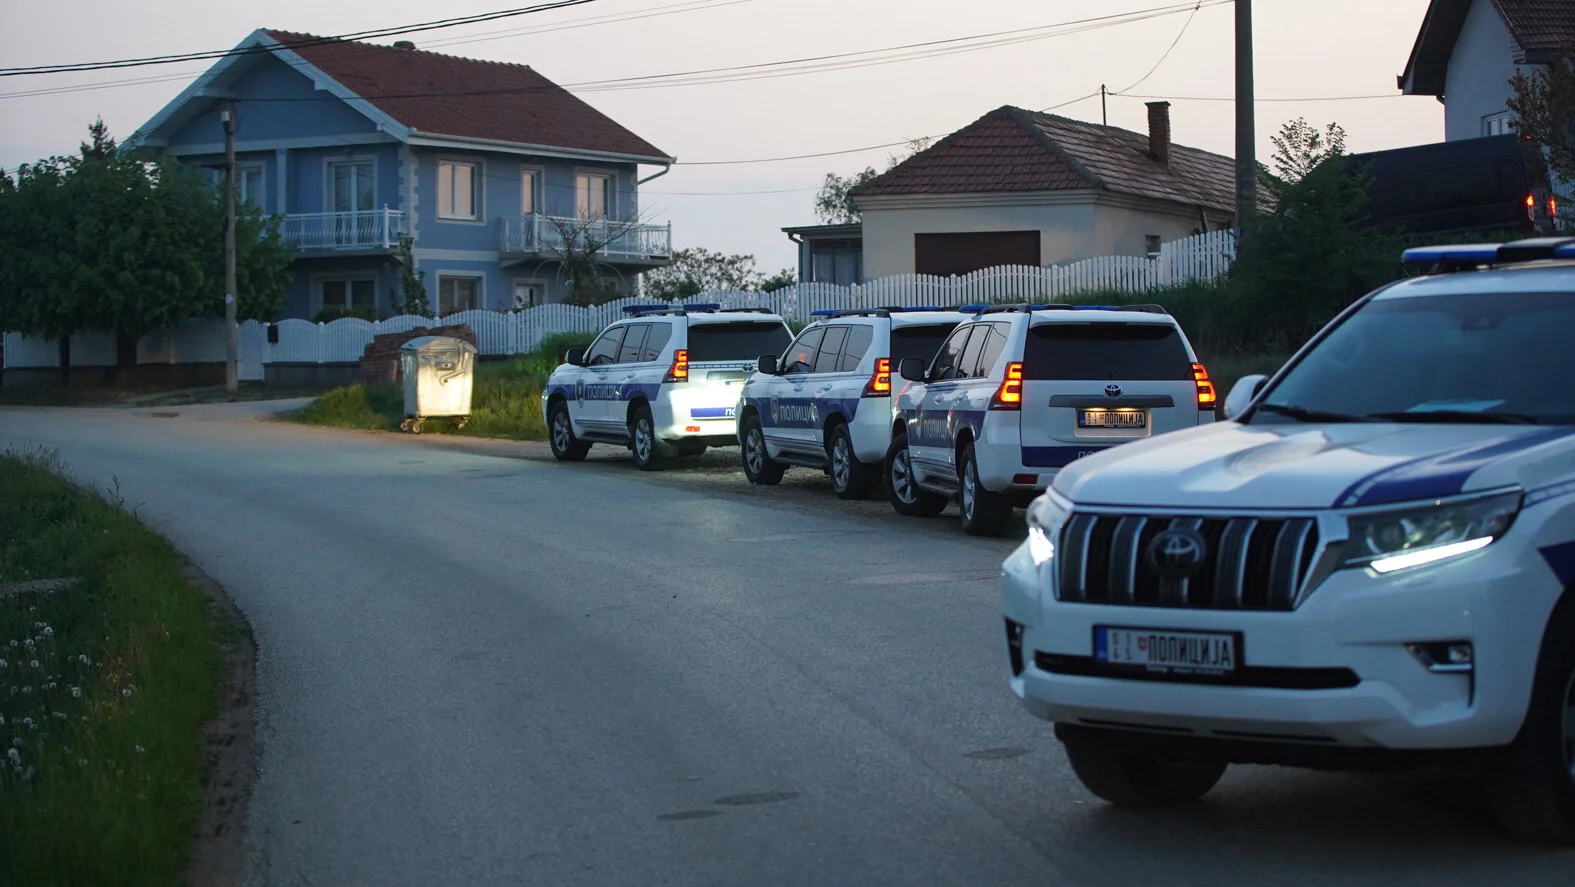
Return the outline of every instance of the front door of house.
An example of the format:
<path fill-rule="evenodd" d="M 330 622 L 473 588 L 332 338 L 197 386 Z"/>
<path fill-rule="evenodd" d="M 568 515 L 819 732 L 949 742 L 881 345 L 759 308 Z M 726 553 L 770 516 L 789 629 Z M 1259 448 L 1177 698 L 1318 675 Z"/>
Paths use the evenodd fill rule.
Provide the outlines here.
<path fill-rule="evenodd" d="M 370 161 L 349 161 L 330 163 L 330 196 L 335 242 L 341 246 L 372 242 L 375 225 L 372 216 L 375 195 L 374 180 L 374 164 Z"/>

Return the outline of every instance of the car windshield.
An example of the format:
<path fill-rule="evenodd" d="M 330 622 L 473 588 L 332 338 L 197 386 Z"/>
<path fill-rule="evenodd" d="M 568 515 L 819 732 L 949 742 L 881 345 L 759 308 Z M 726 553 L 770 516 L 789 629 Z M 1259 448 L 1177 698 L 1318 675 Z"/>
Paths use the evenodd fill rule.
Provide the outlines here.
<path fill-rule="evenodd" d="M 1575 376 L 1575 352 L 1569 333 L 1575 329 L 1575 293 L 1485 293 L 1390 298 L 1372 301 L 1335 328 L 1268 393 L 1249 421 L 1269 423 L 1319 421 L 1328 414 L 1361 421 L 1575 424 L 1575 390 L 1565 383 Z"/>
<path fill-rule="evenodd" d="M 792 340 L 789 330 L 779 321 L 743 321 L 739 322 L 701 323 L 691 324 L 688 331 L 688 356 L 691 363 L 700 363 L 714 361 L 753 361 L 762 355 L 780 355 Z"/>

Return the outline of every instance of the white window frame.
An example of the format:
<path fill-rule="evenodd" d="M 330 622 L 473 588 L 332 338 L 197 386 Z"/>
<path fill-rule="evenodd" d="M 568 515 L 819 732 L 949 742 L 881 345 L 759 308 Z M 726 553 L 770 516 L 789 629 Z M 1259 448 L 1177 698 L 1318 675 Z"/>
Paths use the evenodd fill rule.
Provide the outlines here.
<path fill-rule="evenodd" d="M 376 212 L 379 178 L 378 161 L 375 155 L 343 155 L 324 158 L 323 177 L 324 198 L 323 209 L 325 213 L 345 212 L 350 213 L 365 213 Z M 360 166 L 369 166 L 371 171 L 373 207 L 365 210 L 354 209 L 343 211 L 333 209 L 334 201 L 334 167 L 343 165 Z M 351 201 L 354 203 L 354 194 Z"/>
<path fill-rule="evenodd" d="M 471 280 L 475 282 L 474 297 L 475 304 L 470 308 L 458 309 L 462 311 L 483 309 L 487 303 L 485 290 L 486 278 L 484 274 L 476 271 L 438 271 L 436 275 L 437 281 L 437 288 L 433 306 L 440 316 L 447 316 L 443 311 L 443 292 L 444 282 L 448 280 Z"/>
<path fill-rule="evenodd" d="M 522 216 L 537 213 L 543 213 L 545 169 L 539 166 L 521 165 L 521 198 Z M 526 183 L 526 176 L 530 176 L 528 189 Z"/>
<path fill-rule="evenodd" d="M 353 298 L 353 291 L 352 287 L 355 282 L 367 281 L 371 282 L 372 298 L 369 307 L 377 308 L 378 275 L 374 273 L 350 273 L 346 274 L 333 274 L 313 275 L 312 280 L 312 295 L 313 309 L 311 313 L 314 316 L 326 307 L 324 288 L 327 283 L 344 283 L 346 287 L 346 298 Z"/>
<path fill-rule="evenodd" d="M 1482 120 L 1482 133 L 1483 137 L 1507 134 L 1514 132 L 1510 124 L 1514 114 L 1506 110 L 1495 114 L 1483 115 Z M 1496 127 L 1498 131 L 1494 131 Z"/>
<path fill-rule="evenodd" d="M 444 221 L 473 223 L 480 222 L 485 218 L 484 207 L 484 191 L 485 171 L 484 164 L 481 160 L 453 158 L 439 158 L 436 168 L 437 214 L 438 219 Z M 444 213 L 442 209 L 445 197 L 443 185 L 444 169 L 465 166 L 471 169 L 472 214 Z M 454 195 L 452 171 L 450 177 L 450 192 L 447 196 L 451 199 Z"/>
<path fill-rule="evenodd" d="M 523 285 L 534 286 L 540 288 L 540 299 L 534 305 L 525 307 L 534 307 L 547 304 L 549 288 L 547 280 L 536 278 L 512 278 L 511 283 L 510 295 L 511 305 L 514 309 L 521 309 L 516 300 L 516 290 L 518 286 Z"/>
<path fill-rule="evenodd" d="M 267 166 L 264 162 L 254 161 L 236 163 L 237 203 L 250 202 L 260 209 L 266 210 L 267 180 Z M 222 198 L 226 177 L 226 170 L 224 165 L 211 169 L 213 187 L 219 190 Z M 259 184 L 257 195 L 248 195 L 245 190 L 245 180 L 248 172 L 257 172 Z"/>
<path fill-rule="evenodd" d="M 599 178 L 605 182 L 604 203 L 604 214 L 598 218 L 612 220 L 617 219 L 618 206 L 617 195 L 618 176 L 615 170 L 585 168 L 575 169 L 575 217 L 581 219 L 591 219 L 599 217 L 581 213 L 580 200 L 582 179 Z"/>

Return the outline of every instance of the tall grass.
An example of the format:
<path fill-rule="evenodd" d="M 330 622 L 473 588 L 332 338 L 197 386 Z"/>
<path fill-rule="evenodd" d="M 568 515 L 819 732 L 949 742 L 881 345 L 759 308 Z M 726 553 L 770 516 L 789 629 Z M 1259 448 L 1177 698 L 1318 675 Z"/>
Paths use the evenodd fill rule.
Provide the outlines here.
<path fill-rule="evenodd" d="M 183 580 L 179 559 L 169 545 L 118 505 L 75 487 L 56 474 L 60 464 L 45 453 L 0 453 L 0 585 L 77 576 L 79 583 L 50 593 L 26 592 L 0 599 L 0 884 L 178 884 L 191 851 L 201 801 L 201 730 L 217 710 L 224 658 L 211 640 L 227 627 L 203 593 Z"/>

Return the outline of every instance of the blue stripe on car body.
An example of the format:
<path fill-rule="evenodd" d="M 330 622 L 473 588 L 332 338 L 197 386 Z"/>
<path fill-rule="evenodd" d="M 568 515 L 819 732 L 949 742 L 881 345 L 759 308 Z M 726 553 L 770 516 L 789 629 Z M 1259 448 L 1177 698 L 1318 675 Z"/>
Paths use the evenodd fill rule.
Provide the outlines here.
<path fill-rule="evenodd" d="M 1575 433 L 1575 428 L 1548 427 L 1500 437 L 1490 442 L 1474 444 L 1441 453 L 1432 454 L 1389 467 L 1366 477 L 1349 487 L 1336 501 L 1340 507 L 1376 505 L 1458 495 L 1471 476 L 1493 461 Z"/>

